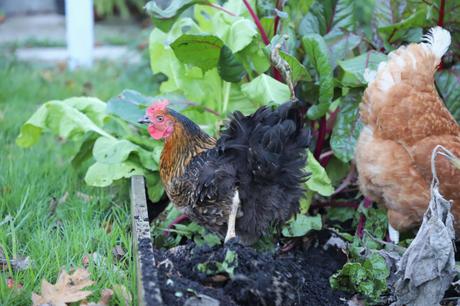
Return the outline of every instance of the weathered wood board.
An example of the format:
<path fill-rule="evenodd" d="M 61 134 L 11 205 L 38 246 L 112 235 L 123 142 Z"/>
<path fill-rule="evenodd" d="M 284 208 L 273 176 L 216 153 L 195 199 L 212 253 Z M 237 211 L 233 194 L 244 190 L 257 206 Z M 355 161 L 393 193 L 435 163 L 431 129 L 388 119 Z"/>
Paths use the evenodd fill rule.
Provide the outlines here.
<path fill-rule="evenodd" d="M 147 203 L 144 178 L 141 176 L 135 176 L 131 178 L 131 212 L 132 220 L 133 242 L 133 253 L 135 257 L 137 269 L 138 305 L 143 306 L 152 306 L 163 305 L 160 289 L 158 283 L 157 270 L 155 266 L 155 262 L 149 224 L 147 208 Z"/>

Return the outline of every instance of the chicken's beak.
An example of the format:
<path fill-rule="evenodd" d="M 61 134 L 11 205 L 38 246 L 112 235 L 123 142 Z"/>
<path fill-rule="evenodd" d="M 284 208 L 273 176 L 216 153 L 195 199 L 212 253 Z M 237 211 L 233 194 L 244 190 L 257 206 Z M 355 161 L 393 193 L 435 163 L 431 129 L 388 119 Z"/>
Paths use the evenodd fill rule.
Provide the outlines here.
<path fill-rule="evenodd" d="M 147 124 L 151 123 L 151 122 L 147 115 L 145 115 L 145 116 L 139 119 L 138 122 L 138 123 L 143 124 Z"/>

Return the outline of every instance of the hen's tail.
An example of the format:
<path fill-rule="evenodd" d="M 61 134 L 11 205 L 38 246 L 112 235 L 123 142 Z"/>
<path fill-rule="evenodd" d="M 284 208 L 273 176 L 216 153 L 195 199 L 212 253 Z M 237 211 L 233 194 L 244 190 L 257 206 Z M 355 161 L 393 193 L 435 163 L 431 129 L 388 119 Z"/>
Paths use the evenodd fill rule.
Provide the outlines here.
<path fill-rule="evenodd" d="M 451 42 L 451 37 L 448 31 L 440 27 L 434 27 L 423 37 L 423 41 L 418 44 L 411 44 L 407 46 L 403 46 L 392 52 L 388 56 L 388 61 L 380 63 L 377 71 L 367 71 L 365 76 L 368 82 L 368 87 L 364 94 L 364 103 L 361 104 L 361 116 L 364 123 L 373 126 L 377 125 L 378 120 L 381 110 L 391 104 L 401 102 L 415 92 L 432 95 L 423 100 L 432 98 L 439 100 L 434 84 L 434 73 L 440 62 L 441 58 L 448 49 Z"/>
<path fill-rule="evenodd" d="M 305 127 L 303 112 L 304 102 L 288 102 L 275 109 L 268 106 L 258 109 L 253 115 L 245 116 L 239 112 L 235 112 L 226 129 L 219 140 L 217 146 L 223 152 L 221 156 L 236 167 L 243 213 L 242 220 L 237 223 L 241 226 L 248 227 L 241 232 L 250 232 L 262 235 L 267 228 L 267 224 L 284 222 L 291 217 L 293 213 L 297 211 L 300 197 L 304 194 L 303 183 L 306 177 L 304 170 L 306 163 L 306 154 L 310 139 L 309 131 Z"/>

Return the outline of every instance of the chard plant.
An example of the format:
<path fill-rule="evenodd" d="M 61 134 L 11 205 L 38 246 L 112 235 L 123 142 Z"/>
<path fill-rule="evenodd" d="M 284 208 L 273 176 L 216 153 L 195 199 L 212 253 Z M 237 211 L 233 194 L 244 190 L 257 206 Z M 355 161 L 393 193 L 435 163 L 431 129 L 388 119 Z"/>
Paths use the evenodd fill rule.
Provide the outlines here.
<path fill-rule="evenodd" d="M 386 216 L 383 211 L 370 207 L 370 203 L 362 203 L 356 184 L 356 173 L 352 163 L 356 141 L 362 126 L 358 118 L 359 107 L 366 84 L 364 74 L 366 69 L 376 69 L 391 51 L 403 44 L 420 41 L 425 29 L 437 24 L 448 29 L 453 34 L 452 51 L 445 58 L 436 76 L 438 90 L 456 119 L 460 120 L 460 6 L 451 1 L 305 0 L 301 1 L 281 0 L 174 0 L 165 9 L 152 0 L 144 7 L 155 25 L 149 37 L 149 53 L 152 72 L 165 78 L 157 93 L 138 93 L 128 89 L 106 103 L 96 98 L 80 97 L 48 102 L 42 105 L 23 126 L 17 140 L 18 145 L 28 147 L 36 143 L 43 132 L 51 132 L 64 139 L 81 142 L 80 151 L 71 159 L 74 166 L 89 166 L 84 181 L 91 186 L 105 187 L 134 175 L 144 175 L 147 181 L 149 198 L 155 203 L 164 195 L 157 170 L 162 144 L 150 139 L 144 129 L 137 124 L 146 106 L 159 99 L 168 98 L 176 109 L 197 123 L 210 134 L 217 135 L 227 115 L 236 110 L 248 114 L 265 104 L 280 104 L 292 98 L 292 94 L 310 104 L 307 114 L 314 139 L 308 159 L 308 172 L 312 174 L 306 183 L 307 193 L 301 204 L 301 211 L 281 230 L 284 237 L 299 237 L 326 226 L 333 227 L 345 239 L 364 248 L 377 249 L 383 246 L 362 234 L 366 230 L 376 239 L 385 239 Z M 377 253 L 361 263 L 351 256 L 351 261 L 330 280 L 335 288 L 358 292 L 374 301 L 384 292 L 387 274 Z M 217 243 L 196 225 L 176 227 L 176 236 L 156 239 L 166 246 L 176 245 L 185 237 Z M 163 222 L 159 221 L 154 234 L 158 238 L 176 213 L 169 207 L 168 216 Z M 274 53 L 289 65 L 288 71 L 282 70 L 273 58 Z M 376 266 L 383 273 L 374 274 Z M 361 282 L 353 285 L 358 276 Z"/>

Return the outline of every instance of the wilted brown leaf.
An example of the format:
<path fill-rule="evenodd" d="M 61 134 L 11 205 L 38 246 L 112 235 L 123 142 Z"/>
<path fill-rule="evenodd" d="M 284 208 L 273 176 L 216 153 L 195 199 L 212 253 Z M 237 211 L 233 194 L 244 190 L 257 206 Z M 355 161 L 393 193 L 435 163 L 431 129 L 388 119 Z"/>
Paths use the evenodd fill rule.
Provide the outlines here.
<path fill-rule="evenodd" d="M 122 260 L 125 255 L 125 251 L 123 249 L 121 245 L 117 245 L 113 248 L 112 252 L 115 257 L 118 261 Z"/>
<path fill-rule="evenodd" d="M 90 255 L 85 255 L 84 257 L 83 255 L 82 262 L 83 265 L 86 269 L 89 265 L 90 261 Z"/>
<path fill-rule="evenodd" d="M 100 299 L 97 303 L 91 302 L 90 303 L 84 302 L 81 303 L 80 306 L 108 306 L 113 295 L 113 291 L 109 289 L 104 289 L 101 294 L 101 298 Z"/>
<path fill-rule="evenodd" d="M 90 195 L 83 193 L 79 191 L 75 193 L 77 197 L 85 202 L 90 202 L 92 198 Z"/>
<path fill-rule="evenodd" d="M 56 306 L 66 306 L 66 303 L 79 302 L 93 293 L 82 289 L 95 283 L 89 279 L 90 274 L 86 269 L 78 268 L 71 276 L 64 270 L 61 272 L 54 286 L 45 280 L 42 280 L 41 291 L 41 295 L 32 293 L 33 306 L 36 306 L 46 304 L 50 304 Z"/>

